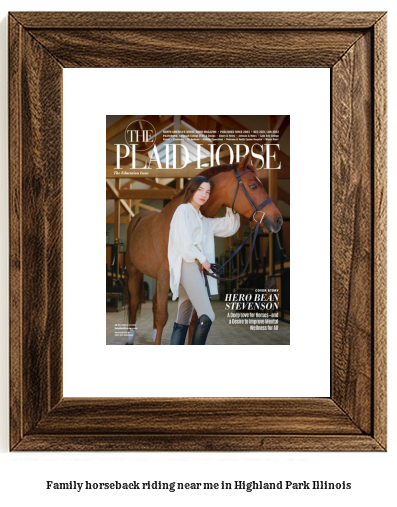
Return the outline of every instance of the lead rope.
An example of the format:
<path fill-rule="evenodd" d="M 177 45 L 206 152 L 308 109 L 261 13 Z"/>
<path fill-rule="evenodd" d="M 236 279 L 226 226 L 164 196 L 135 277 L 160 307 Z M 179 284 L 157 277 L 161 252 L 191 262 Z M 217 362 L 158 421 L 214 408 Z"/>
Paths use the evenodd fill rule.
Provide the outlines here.
<path fill-rule="evenodd" d="M 211 300 L 211 295 L 208 280 L 208 276 L 221 281 L 233 281 L 238 279 L 245 274 L 250 262 L 255 244 L 260 224 L 258 221 L 255 228 L 246 238 L 243 242 L 233 254 L 222 266 L 218 264 L 214 263 L 211 264 L 211 269 L 213 273 L 207 271 L 203 269 L 205 284 L 209 298 Z M 237 254 L 245 244 L 252 235 L 253 235 L 252 243 L 246 263 L 246 264 L 241 274 L 233 278 L 221 278 L 219 275 L 223 274 L 224 268 Z"/>

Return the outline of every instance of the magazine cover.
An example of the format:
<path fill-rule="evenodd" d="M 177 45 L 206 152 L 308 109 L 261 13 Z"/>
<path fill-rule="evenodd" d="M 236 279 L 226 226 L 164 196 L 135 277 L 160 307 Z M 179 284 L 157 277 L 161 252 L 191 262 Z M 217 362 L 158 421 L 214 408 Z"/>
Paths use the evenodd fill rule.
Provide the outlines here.
<path fill-rule="evenodd" d="M 288 115 L 249 116 L 174 115 L 118 116 L 107 115 L 106 120 L 106 298 L 107 325 L 106 344 L 113 345 L 290 345 L 290 163 L 289 159 L 290 119 Z"/>

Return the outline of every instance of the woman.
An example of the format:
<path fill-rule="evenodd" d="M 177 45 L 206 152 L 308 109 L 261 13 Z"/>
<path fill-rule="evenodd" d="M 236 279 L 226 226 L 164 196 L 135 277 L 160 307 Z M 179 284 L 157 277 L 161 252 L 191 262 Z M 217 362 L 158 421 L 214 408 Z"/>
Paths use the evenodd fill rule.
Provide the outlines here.
<path fill-rule="evenodd" d="M 192 345 L 205 345 L 207 336 L 215 317 L 205 285 L 203 270 L 209 271 L 215 259 L 215 251 L 214 236 L 227 237 L 236 233 L 240 225 L 240 219 L 238 214 L 234 215 L 228 207 L 225 218 L 208 218 L 201 215 L 200 208 L 210 197 L 212 183 L 205 176 L 197 176 L 192 178 L 186 188 L 184 196 L 184 203 L 178 206 L 171 221 L 168 248 L 168 256 L 170 271 L 170 285 L 174 301 L 179 296 L 177 316 L 170 342 L 171 345 L 184 345 L 188 328 L 195 308 L 199 317 L 192 338 Z M 215 279 L 208 278 L 209 286 L 211 294 L 217 294 L 217 283 Z"/>

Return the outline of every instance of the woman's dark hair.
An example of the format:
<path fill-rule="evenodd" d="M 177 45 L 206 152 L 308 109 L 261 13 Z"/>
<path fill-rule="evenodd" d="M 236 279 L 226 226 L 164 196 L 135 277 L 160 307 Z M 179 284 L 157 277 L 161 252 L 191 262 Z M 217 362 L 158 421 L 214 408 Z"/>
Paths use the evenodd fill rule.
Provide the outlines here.
<path fill-rule="evenodd" d="M 193 196 L 198 189 L 201 185 L 201 184 L 205 182 L 210 184 L 210 187 L 212 187 L 212 183 L 209 178 L 208 178 L 204 176 L 196 176 L 191 179 L 186 187 L 184 195 L 184 198 L 183 203 L 189 203 L 193 197 Z"/>

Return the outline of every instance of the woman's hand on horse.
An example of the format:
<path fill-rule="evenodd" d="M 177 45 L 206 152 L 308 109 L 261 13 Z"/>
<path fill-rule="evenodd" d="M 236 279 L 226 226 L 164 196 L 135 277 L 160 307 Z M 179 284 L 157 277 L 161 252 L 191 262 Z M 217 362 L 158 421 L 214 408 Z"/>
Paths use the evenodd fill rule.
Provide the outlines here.
<path fill-rule="evenodd" d="M 202 263 L 202 267 L 207 271 L 210 271 L 211 267 L 211 265 L 208 260 L 206 260 Z"/>

